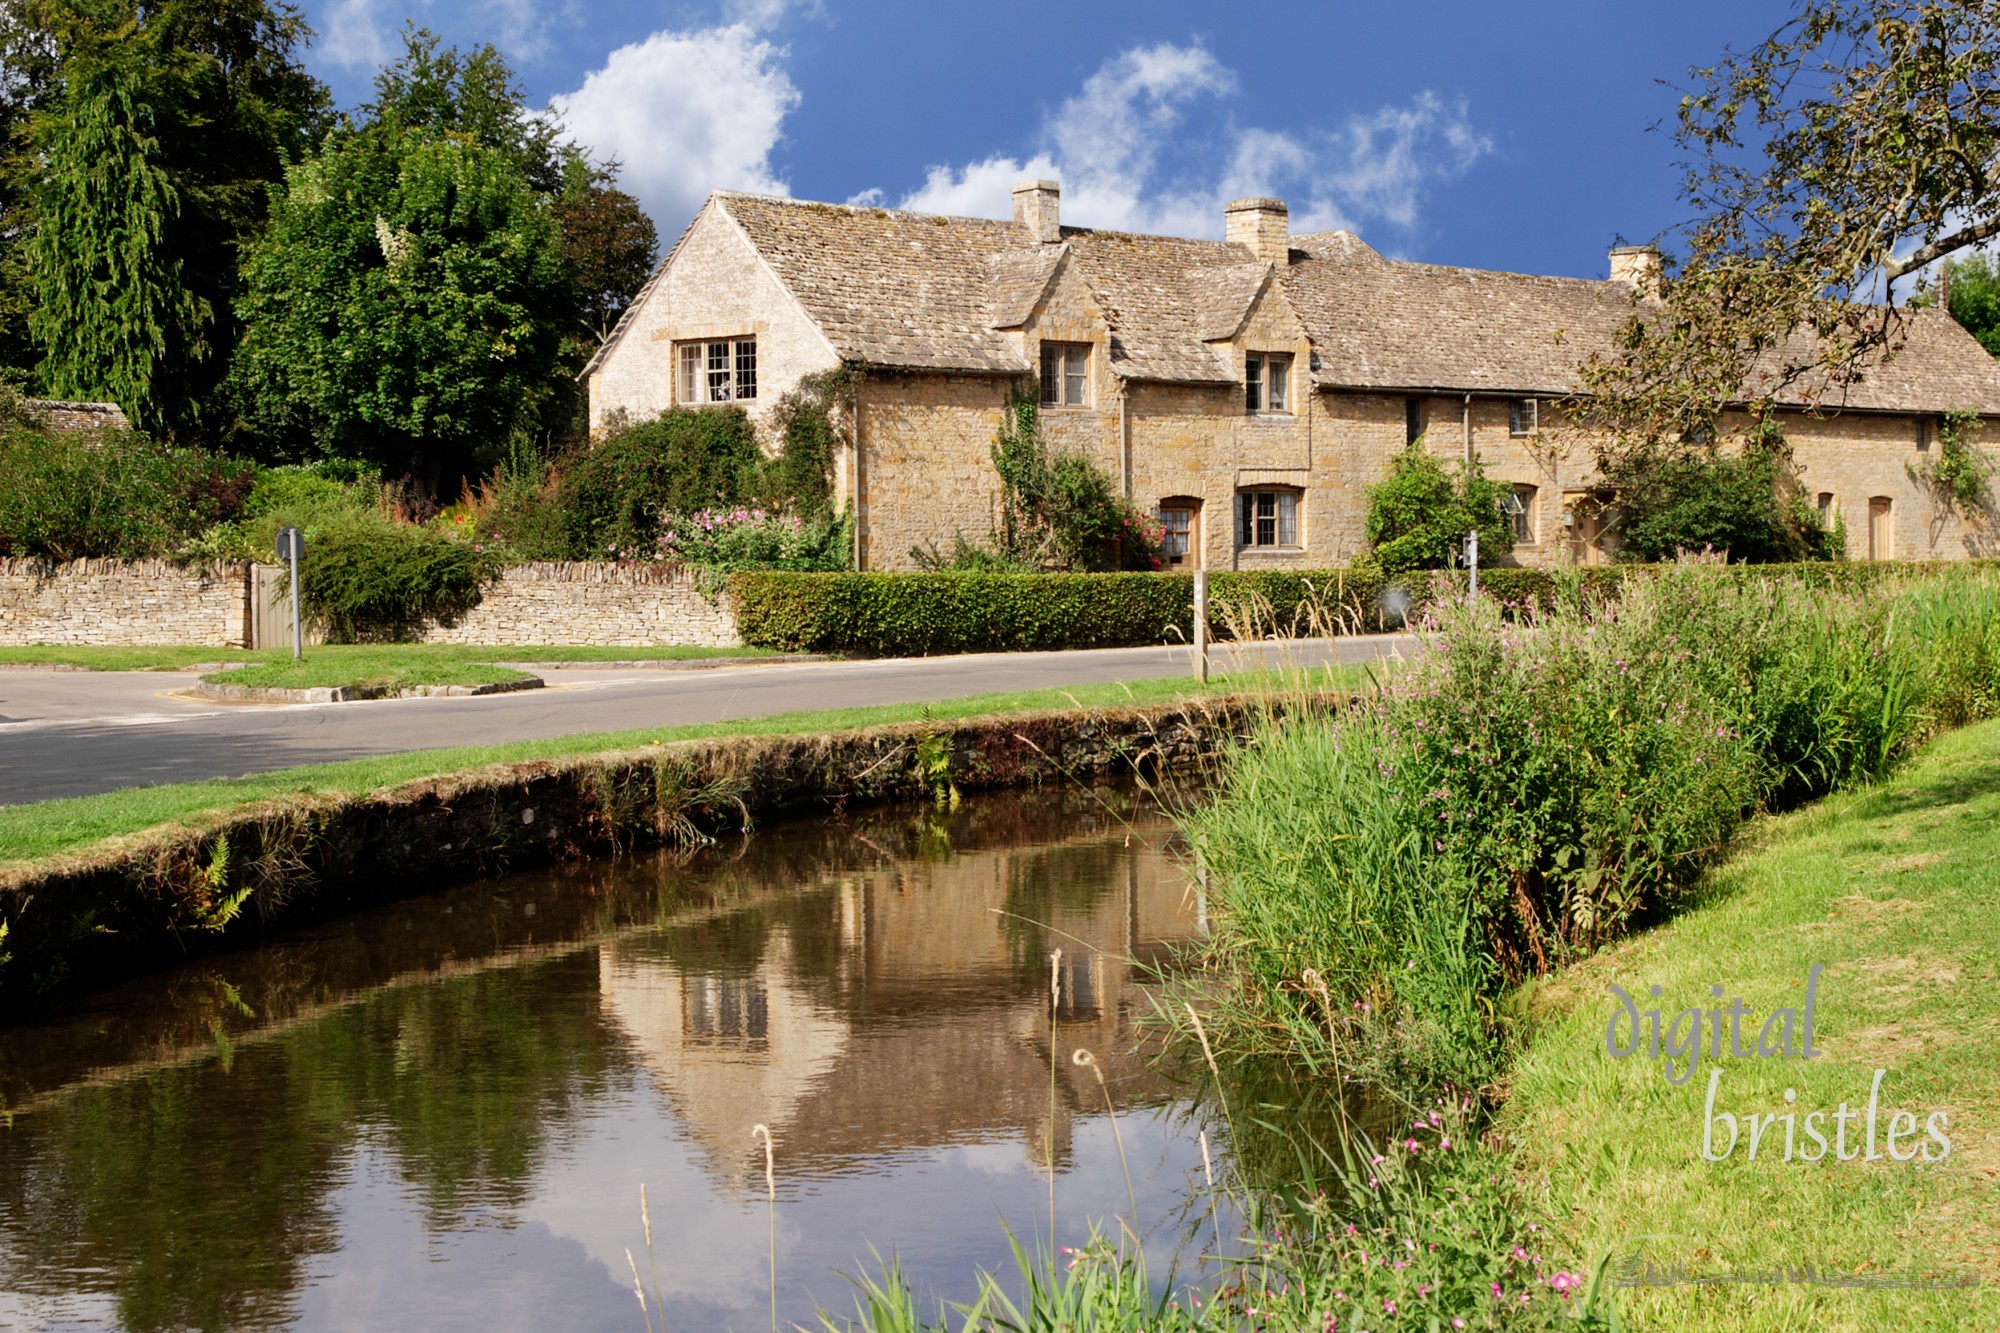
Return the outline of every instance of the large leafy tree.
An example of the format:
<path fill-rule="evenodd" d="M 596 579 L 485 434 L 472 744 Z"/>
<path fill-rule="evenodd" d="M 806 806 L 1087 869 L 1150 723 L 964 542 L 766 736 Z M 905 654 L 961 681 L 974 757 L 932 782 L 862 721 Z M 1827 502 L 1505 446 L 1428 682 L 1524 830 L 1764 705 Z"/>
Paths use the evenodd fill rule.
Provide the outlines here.
<path fill-rule="evenodd" d="M 458 136 L 504 155 L 533 191 L 552 198 L 563 192 L 568 150 L 561 140 L 561 123 L 550 114 L 529 111 L 524 91 L 500 52 L 488 43 L 466 53 L 442 45 L 436 33 L 411 25 L 403 33 L 403 56 L 376 75 L 374 99 L 361 108 L 362 121 L 391 135 Z"/>
<path fill-rule="evenodd" d="M 2000 266 L 1988 255 L 1976 254 L 1944 262 L 1948 279 L 1940 283 L 1938 293 L 1926 293 L 1912 300 L 1911 304 L 1934 304 L 1939 298 L 1948 303 L 1949 313 L 1993 355 L 2000 356 Z"/>
<path fill-rule="evenodd" d="M 214 398 L 237 334 L 233 313 L 241 248 L 265 223 L 267 190 L 325 127 L 327 92 L 298 62 L 310 32 L 296 10 L 278 0 L 172 0 L 142 6 L 125 0 L 0 0 L 0 126 L 12 144 L 0 173 L 0 352 L 27 361 L 18 333 L 31 330 L 44 388 L 59 394 L 115 397 L 145 426 L 183 435 L 223 425 Z"/>
<path fill-rule="evenodd" d="M 1620 348 L 1585 365 L 1586 389 L 1616 451 L 1667 458 L 1705 441 L 1726 404 L 1767 404 L 1782 395 L 1814 402 L 1833 398 L 1900 345 L 1904 324 L 1897 302 L 1922 285 L 1929 266 L 2000 235 L 2000 0 L 1805 0 L 1791 19 L 1757 45 L 1693 71 L 1673 129 L 1689 159 L 1683 193 L 1692 206 L 1657 306 L 1636 311 Z"/>
<path fill-rule="evenodd" d="M 563 138 L 561 122 L 549 112 L 529 110 L 523 91 L 503 56 L 489 44 L 464 53 L 442 45 L 436 34 L 413 25 L 405 29 L 403 56 L 377 76 L 374 99 L 361 109 L 367 123 L 388 134 L 457 135 L 506 156 L 531 189 L 551 201 L 568 280 L 545 316 L 563 331 L 563 353 L 558 374 L 532 390 L 523 419 L 545 437 L 569 433 L 582 419 L 583 399 L 572 377 L 610 330 L 650 274 L 657 251 L 657 232 L 632 196 L 616 187 L 618 164 L 598 163 Z"/>
<path fill-rule="evenodd" d="M 616 187 L 617 169 L 573 155 L 566 166 L 564 187 L 555 208 L 575 294 L 576 334 L 584 341 L 586 354 L 606 339 L 637 292 L 649 278 L 657 258 L 658 242 L 657 230 L 632 195 Z"/>
<path fill-rule="evenodd" d="M 503 446 L 557 363 L 560 330 L 548 314 L 564 300 L 565 271 L 552 212 L 504 153 L 457 135 L 438 136 L 377 125 L 337 137 L 318 157 L 291 170 L 268 229 L 247 257 L 242 311 L 247 328 L 240 356 L 242 379 L 267 421 L 288 423 L 325 451 L 368 457 L 436 494 L 474 472 L 484 448 Z"/>

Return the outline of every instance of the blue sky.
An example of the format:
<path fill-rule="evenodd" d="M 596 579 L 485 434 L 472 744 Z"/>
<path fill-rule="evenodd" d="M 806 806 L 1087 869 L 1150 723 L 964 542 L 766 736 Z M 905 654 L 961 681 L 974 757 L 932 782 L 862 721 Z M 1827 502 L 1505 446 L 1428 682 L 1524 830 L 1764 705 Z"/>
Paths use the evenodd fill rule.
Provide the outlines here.
<path fill-rule="evenodd" d="M 1008 186 L 1024 173 L 1061 178 L 1065 222 L 1190 235 L 1220 235 L 1222 201 L 1245 194 L 1275 194 L 1290 203 L 1296 232 L 1344 225 L 1396 257 L 1532 272 L 1602 277 L 1610 244 L 1646 239 L 1681 219 L 1671 141 L 1648 128 L 1671 117 L 1687 67 L 1763 38 L 1790 10 L 1775 0 L 1632 6 L 1570 0 L 1525 3 L 1242 5 L 1155 0 L 1145 3 L 992 6 L 892 0 L 720 0 L 604 5 L 578 0 L 306 0 L 306 13 L 320 35 L 307 60 L 346 107 L 365 99 L 375 67 L 399 50 L 398 29 L 409 18 L 463 47 L 490 40 L 510 58 L 536 104 L 556 104 L 581 143 L 625 163 L 624 179 L 671 241 L 711 187 L 738 188 L 992 216 L 1006 215 Z"/>

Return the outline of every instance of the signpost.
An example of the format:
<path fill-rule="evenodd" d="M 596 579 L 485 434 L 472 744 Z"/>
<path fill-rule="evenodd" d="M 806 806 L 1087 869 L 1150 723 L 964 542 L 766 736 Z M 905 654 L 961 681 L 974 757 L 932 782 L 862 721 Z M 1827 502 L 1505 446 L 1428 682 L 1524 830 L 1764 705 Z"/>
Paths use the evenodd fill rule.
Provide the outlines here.
<path fill-rule="evenodd" d="M 303 531 L 295 527 L 283 527 L 278 534 L 277 550 L 280 560 L 289 564 L 289 578 L 294 654 L 295 661 L 302 659 L 302 629 L 300 611 L 300 592 L 299 567 L 304 548 Z"/>
<path fill-rule="evenodd" d="M 1478 529 L 1469 530 L 1466 543 L 1466 558 L 1469 574 L 1469 593 L 1471 598 L 1477 599 L 1478 539 Z"/>
<path fill-rule="evenodd" d="M 1205 685 L 1209 678 L 1208 630 L 1208 570 L 1199 569 L 1193 572 L 1193 640 L 1197 679 Z"/>

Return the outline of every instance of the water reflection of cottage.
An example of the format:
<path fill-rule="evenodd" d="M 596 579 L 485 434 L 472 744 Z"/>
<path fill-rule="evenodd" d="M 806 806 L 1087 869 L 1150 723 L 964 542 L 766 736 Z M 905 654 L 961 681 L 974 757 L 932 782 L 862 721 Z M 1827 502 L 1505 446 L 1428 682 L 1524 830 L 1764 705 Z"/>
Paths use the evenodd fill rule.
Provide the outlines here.
<path fill-rule="evenodd" d="M 1127 959 L 1155 960 L 1165 944 L 1192 934 L 1196 915 L 1181 864 L 1158 847 L 1117 835 L 1051 846 L 972 852 L 849 874 L 814 890 L 763 897 L 602 947 L 599 979 L 606 1005 L 719 1173 L 744 1177 L 762 1170 L 749 1128 L 766 1122 L 779 1140 L 788 1175 L 840 1172 L 882 1152 L 1017 1135 L 1029 1160 L 1066 1159 L 1071 1117 L 1103 1106 L 1093 1074 L 1071 1063 L 1071 1051 L 1086 1047 L 1100 1060 L 1121 1107 L 1156 1098 L 1164 1084 L 1132 1050 L 1149 1002 Z M 1062 948 L 1060 1001 L 1055 1006 L 1056 1107 L 1050 1124 L 1051 953 Z"/>

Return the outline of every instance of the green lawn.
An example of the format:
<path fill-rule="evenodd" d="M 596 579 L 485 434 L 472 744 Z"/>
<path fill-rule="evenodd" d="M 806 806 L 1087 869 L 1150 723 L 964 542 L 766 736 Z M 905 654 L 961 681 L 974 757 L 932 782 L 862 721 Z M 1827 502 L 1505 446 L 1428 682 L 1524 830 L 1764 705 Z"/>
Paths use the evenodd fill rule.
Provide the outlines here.
<path fill-rule="evenodd" d="M 1634 1327 L 1708 1330 L 1984 1328 L 2000 1323 L 2000 803 L 2000 721 L 1948 735 L 1892 780 L 1774 821 L 1718 876 L 1706 905 L 1561 974 L 1527 999 L 1536 1027 L 1514 1076 L 1501 1124 L 1550 1188 L 1579 1258 L 1642 1249 L 1662 1271 L 1677 1263 L 1705 1275 L 1751 1274 L 1804 1265 L 1853 1279 L 1937 1279 L 1976 1274 L 1978 1289 L 1872 1289 L 1797 1282 L 1636 1287 L 1620 1292 L 1620 1307 Z M 1616 1061 L 1605 1052 L 1605 1025 L 1618 1008 L 1610 983 L 1665 1013 L 1744 1000 L 1746 1041 L 1776 1008 L 1801 1006 L 1812 965 L 1823 966 L 1815 997 L 1817 1059 L 1733 1058 L 1703 1062 L 1682 1086 L 1671 1086 L 1644 1052 Z M 1930 1113 L 1944 1111 L 1951 1152 L 1940 1161 L 1785 1161 L 1782 1120 L 1752 1162 L 1743 1143 L 1721 1161 L 1702 1160 L 1710 1066 L 1722 1069 L 1715 1109 L 1735 1114 L 1784 1112 L 1786 1089 L 1797 1090 L 1795 1149 L 1806 1152 L 1805 1112 L 1867 1105 L 1875 1069 L 1884 1070 L 1877 1148 L 1885 1148 L 1891 1108 L 1912 1111 L 1920 1142 Z M 1716 1123 L 1717 1155 L 1729 1133 Z"/>
<path fill-rule="evenodd" d="M 1229 695 L 1297 688 L 1303 681 L 1315 688 L 1362 689 L 1371 679 L 1366 667 L 1315 669 L 1308 673 L 1249 672 L 1215 676 L 1205 689 L 1186 676 L 968 697 L 922 705 L 894 705 L 792 713 L 711 724 L 589 734 L 492 746 L 421 750 L 361 760 L 303 766 L 220 780 L 131 788 L 93 796 L 0 807 L 0 872 L 22 869 L 23 864 L 88 850 L 95 844 L 166 826 L 198 821 L 250 803 L 297 793 L 359 794 L 398 783 L 512 761 L 578 756 L 677 740 L 718 736 L 810 734 L 925 719 L 946 720 L 1051 709 L 1168 703 L 1184 697 Z"/>
<path fill-rule="evenodd" d="M 475 684 L 518 675 L 490 667 L 491 663 L 548 663 L 610 661 L 673 661 L 709 658 L 753 658 L 776 656 L 768 650 L 755 648 L 510 646 L 502 645 L 397 644 L 393 645 L 320 645 L 306 649 L 303 675 L 264 678 L 267 670 L 294 671 L 290 648 L 244 650 L 193 646 L 46 646 L 0 647 L 0 664 L 66 666 L 101 671 L 165 671 L 217 664 L 236 666 L 238 670 L 212 678 L 236 683 L 295 686 L 370 684 L 396 679 L 408 684 Z"/>

